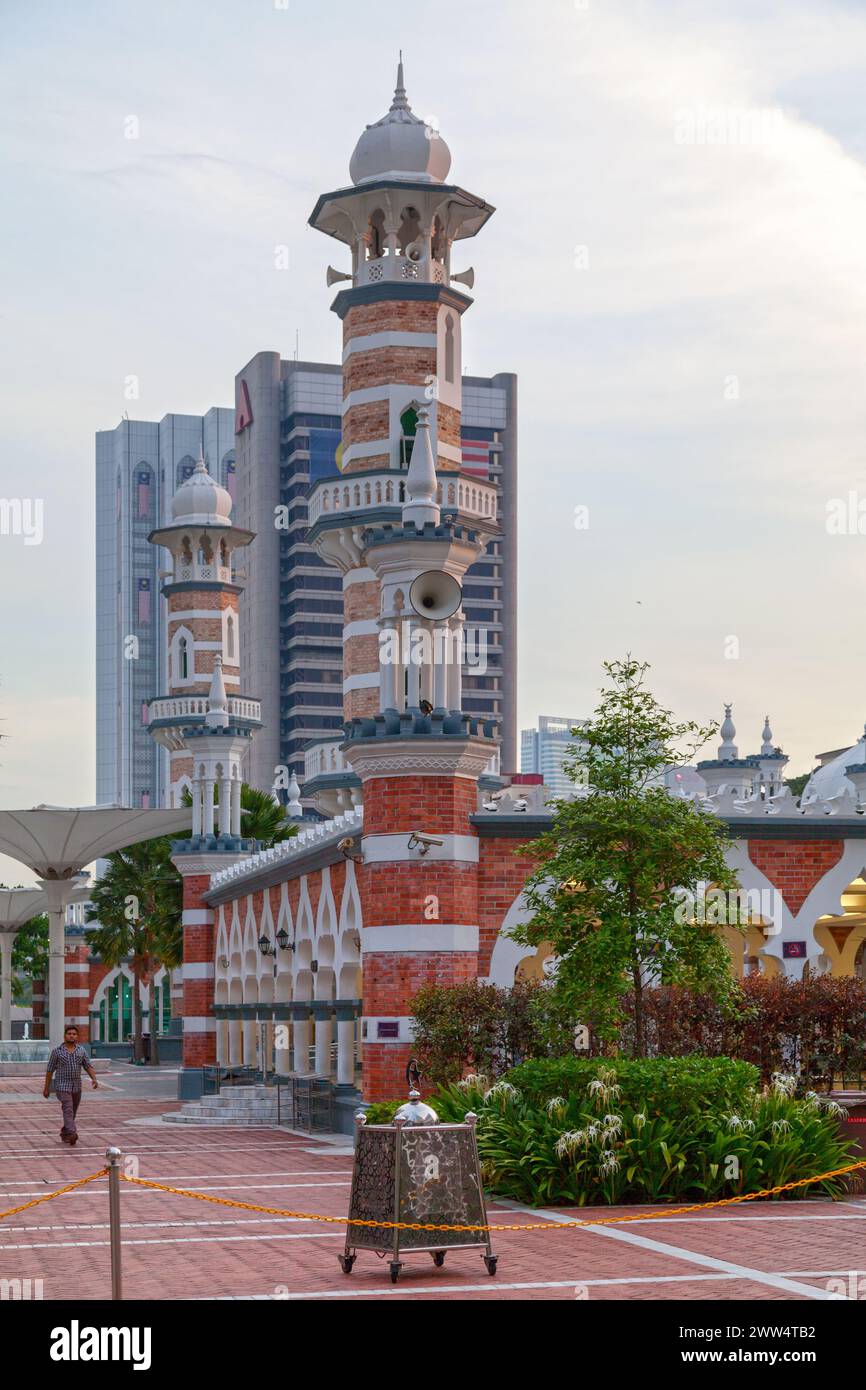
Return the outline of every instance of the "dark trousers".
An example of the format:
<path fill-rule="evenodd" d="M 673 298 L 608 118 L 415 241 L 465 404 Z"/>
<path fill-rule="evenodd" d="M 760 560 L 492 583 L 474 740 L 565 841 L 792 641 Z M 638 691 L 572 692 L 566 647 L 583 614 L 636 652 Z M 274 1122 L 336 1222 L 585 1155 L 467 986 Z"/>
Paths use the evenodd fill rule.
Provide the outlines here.
<path fill-rule="evenodd" d="M 77 1136 L 76 1115 L 81 1099 L 81 1090 L 75 1091 L 57 1091 L 56 1093 L 62 1109 L 63 1119 L 63 1125 L 60 1132 L 61 1139 Z"/>

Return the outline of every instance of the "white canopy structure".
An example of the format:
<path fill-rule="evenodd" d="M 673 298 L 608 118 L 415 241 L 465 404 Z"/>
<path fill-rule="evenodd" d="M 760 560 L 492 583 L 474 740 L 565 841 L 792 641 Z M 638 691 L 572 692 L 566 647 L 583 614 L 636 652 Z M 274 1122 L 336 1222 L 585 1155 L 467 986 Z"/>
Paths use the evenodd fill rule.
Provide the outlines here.
<path fill-rule="evenodd" d="M 11 1040 L 12 970 L 12 952 L 18 929 L 33 917 L 45 911 L 47 906 L 47 897 L 41 888 L 0 888 L 0 1041 Z"/>
<path fill-rule="evenodd" d="M 49 914 L 49 959 L 48 982 L 49 1037 L 54 1045 L 62 1041 L 65 1018 L 64 917 L 66 905 L 81 894 L 81 883 L 76 877 L 88 863 L 133 843 L 188 831 L 192 823 L 192 808 L 146 810 L 111 806 L 65 808 L 40 805 L 30 810 L 0 810 L 0 851 L 30 868 L 40 880 L 40 901 L 21 921 L 43 910 Z"/>

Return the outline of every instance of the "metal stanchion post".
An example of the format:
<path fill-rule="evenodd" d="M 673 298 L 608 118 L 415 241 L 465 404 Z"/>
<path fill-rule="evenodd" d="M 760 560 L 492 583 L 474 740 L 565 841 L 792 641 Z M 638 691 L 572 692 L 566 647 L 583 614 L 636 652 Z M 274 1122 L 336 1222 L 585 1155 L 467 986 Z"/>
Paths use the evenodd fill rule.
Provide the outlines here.
<path fill-rule="evenodd" d="M 110 1147 L 105 1151 L 108 1167 L 111 1268 L 112 1301 L 122 1300 L 121 1234 L 120 1217 L 120 1179 L 119 1175 L 122 1152 L 119 1148 Z"/>

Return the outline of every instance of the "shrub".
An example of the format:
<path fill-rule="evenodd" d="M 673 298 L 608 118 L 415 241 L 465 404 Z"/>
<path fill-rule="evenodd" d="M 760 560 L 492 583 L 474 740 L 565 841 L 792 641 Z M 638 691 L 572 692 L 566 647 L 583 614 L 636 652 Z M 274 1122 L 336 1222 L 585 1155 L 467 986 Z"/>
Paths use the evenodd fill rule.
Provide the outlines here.
<path fill-rule="evenodd" d="M 413 1045 L 425 1076 L 432 1082 L 446 1084 L 457 1080 L 468 1070 L 496 1077 L 522 1059 L 545 1050 L 541 1017 L 536 999 L 548 991 L 535 984 L 517 984 L 508 990 L 492 985 L 472 982 L 455 986 L 430 986 L 420 991 L 411 1003 L 414 1032 Z"/>
<path fill-rule="evenodd" d="M 545 1104 L 502 1081 L 487 1094 L 479 1114 L 479 1149 L 485 1182 L 494 1192 L 533 1205 L 692 1201 L 702 1202 L 770 1188 L 842 1167 L 854 1159 L 836 1121 L 838 1106 L 824 1108 L 818 1096 L 796 1101 L 785 1084 L 762 1096 L 747 1088 L 746 1103 L 731 1113 L 710 1108 L 668 1115 L 659 1104 L 637 1107 L 624 1096 L 636 1083 L 624 1080 L 624 1063 L 614 1071 L 603 1067 L 589 1085 L 566 1096 L 551 1096 Z M 842 1190 L 843 1179 L 827 1179 L 796 1190 L 794 1197 L 816 1190 L 832 1195 Z"/>
<path fill-rule="evenodd" d="M 589 1085 L 613 1064 L 622 1104 L 651 1115 L 672 1118 L 700 1113 L 734 1111 L 751 1103 L 754 1099 L 759 1078 L 757 1068 L 747 1063 L 727 1058 L 712 1058 L 697 1056 L 638 1059 L 616 1059 L 615 1064 L 594 1059 L 571 1056 L 527 1061 L 510 1072 L 506 1079 L 532 1103 L 544 1103 L 557 1096 L 583 1095 Z"/>

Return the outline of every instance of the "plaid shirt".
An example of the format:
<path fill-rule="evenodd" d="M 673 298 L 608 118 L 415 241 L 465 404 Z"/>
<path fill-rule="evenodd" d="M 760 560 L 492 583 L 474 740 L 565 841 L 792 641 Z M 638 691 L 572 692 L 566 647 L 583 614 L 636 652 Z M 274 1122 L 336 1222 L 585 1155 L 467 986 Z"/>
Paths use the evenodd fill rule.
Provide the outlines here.
<path fill-rule="evenodd" d="M 53 1088 L 57 1091 L 81 1091 L 81 1076 L 82 1067 L 89 1067 L 90 1062 L 84 1047 L 77 1043 L 73 1051 L 69 1051 L 64 1043 L 53 1049 L 50 1055 L 47 1068 L 48 1075 L 57 1072 Z"/>

